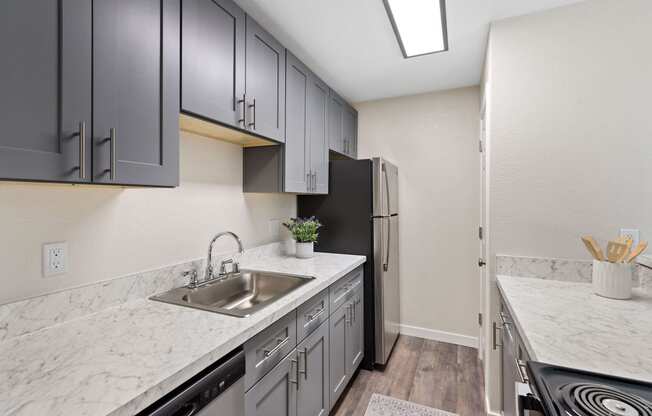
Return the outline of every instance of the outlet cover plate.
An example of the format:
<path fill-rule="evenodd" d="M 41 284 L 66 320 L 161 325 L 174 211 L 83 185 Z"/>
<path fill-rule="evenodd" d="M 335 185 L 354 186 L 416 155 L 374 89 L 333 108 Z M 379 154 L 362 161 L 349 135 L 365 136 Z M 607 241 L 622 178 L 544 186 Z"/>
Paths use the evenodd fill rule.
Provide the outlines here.
<path fill-rule="evenodd" d="M 56 242 L 54 243 L 47 243 L 43 245 L 42 257 L 43 271 L 43 276 L 46 277 L 54 276 L 63 274 L 67 272 L 68 250 L 68 246 L 67 242 Z"/>

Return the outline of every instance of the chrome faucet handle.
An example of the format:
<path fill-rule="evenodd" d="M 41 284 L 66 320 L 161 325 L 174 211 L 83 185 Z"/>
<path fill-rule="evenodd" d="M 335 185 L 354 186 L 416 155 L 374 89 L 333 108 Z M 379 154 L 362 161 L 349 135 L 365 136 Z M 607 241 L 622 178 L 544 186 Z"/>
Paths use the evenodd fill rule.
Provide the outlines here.
<path fill-rule="evenodd" d="M 232 269 L 232 273 L 236 274 L 240 273 L 240 270 L 239 263 L 235 261 L 233 263 Z"/>
<path fill-rule="evenodd" d="M 234 264 L 233 269 L 235 269 L 235 264 L 233 258 L 229 258 L 231 259 L 224 260 L 221 262 L 220 267 L 219 276 L 223 276 L 227 275 L 226 269 L 226 265 L 229 264 Z"/>
<path fill-rule="evenodd" d="M 189 288 L 193 288 L 197 287 L 198 283 L 198 278 L 197 271 L 194 269 L 190 270 L 187 270 L 182 273 L 183 278 L 184 277 L 189 277 L 189 281 L 188 286 Z"/>

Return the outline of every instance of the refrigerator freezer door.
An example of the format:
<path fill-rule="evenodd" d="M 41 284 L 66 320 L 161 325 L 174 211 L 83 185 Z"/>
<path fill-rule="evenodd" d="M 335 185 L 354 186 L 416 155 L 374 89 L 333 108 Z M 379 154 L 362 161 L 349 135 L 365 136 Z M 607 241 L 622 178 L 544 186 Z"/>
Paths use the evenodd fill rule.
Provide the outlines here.
<path fill-rule="evenodd" d="M 398 228 L 399 220 L 398 216 L 392 216 L 374 219 L 374 269 L 375 273 L 374 280 L 375 291 L 374 296 L 375 307 L 376 363 L 385 365 L 399 334 L 400 310 L 400 300 L 398 250 Z"/>
<path fill-rule="evenodd" d="M 373 215 L 377 217 L 395 215 L 399 213 L 398 204 L 398 168 L 394 165 L 381 158 L 374 158 L 373 161 Z"/>

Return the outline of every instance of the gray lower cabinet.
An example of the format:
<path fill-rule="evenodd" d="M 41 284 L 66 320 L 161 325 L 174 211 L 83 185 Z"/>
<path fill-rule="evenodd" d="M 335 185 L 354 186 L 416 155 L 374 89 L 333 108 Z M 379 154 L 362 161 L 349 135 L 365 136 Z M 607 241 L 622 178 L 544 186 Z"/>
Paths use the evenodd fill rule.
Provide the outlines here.
<path fill-rule="evenodd" d="M 298 416 L 322 416 L 327 415 L 330 409 L 329 378 L 330 347 L 328 322 L 324 322 L 321 326 L 300 343 L 297 348 L 299 361 L 298 366 L 299 372 L 298 385 L 297 412 Z"/>
<path fill-rule="evenodd" d="M 180 31 L 180 0 L 104 0 L 93 4 L 93 182 L 127 185 L 177 186 L 179 176 L 179 93 Z"/>
<path fill-rule="evenodd" d="M 245 87 L 245 14 L 232 0 L 183 0 L 182 26 L 181 99 L 181 111 L 226 125 L 245 128 L 244 114 L 246 110 L 244 101 Z"/>
<path fill-rule="evenodd" d="M 247 119 L 246 123 L 247 129 L 259 135 L 283 142 L 285 135 L 285 60 L 286 49 L 247 14 L 246 19 L 246 59 L 245 74 Z"/>
<path fill-rule="evenodd" d="M 0 121 L 3 131 L 0 137 L 0 179 L 64 182 L 89 182 L 91 161 L 90 137 L 92 98 L 91 90 L 92 68 L 92 0 L 31 1 L 21 0 L 3 0 L 0 4 L 0 55 L 4 58 L 0 70 Z"/>
<path fill-rule="evenodd" d="M 348 342 L 347 338 L 350 332 L 350 322 L 349 313 L 350 309 L 347 302 L 330 316 L 329 326 L 330 338 L 330 406 L 331 410 L 346 387 L 350 378 L 350 374 L 347 370 L 349 366 L 346 353 Z"/>
<path fill-rule="evenodd" d="M 363 357 L 364 339 L 364 321 L 363 312 L 364 314 L 363 302 L 362 283 L 356 287 L 354 297 L 349 301 L 350 315 L 349 335 L 346 340 L 346 350 L 347 372 L 352 375 L 361 363 Z"/>
<path fill-rule="evenodd" d="M 245 393 L 245 416 L 297 416 L 298 374 L 298 355 L 296 349 L 289 354 L 266 375 L 253 387 Z"/>

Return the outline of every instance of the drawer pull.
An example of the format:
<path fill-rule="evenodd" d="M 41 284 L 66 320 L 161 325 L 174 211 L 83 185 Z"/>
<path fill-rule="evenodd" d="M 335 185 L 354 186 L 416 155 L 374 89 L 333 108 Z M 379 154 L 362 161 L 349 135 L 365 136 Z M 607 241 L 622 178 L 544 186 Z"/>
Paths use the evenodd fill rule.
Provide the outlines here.
<path fill-rule="evenodd" d="M 524 361 L 516 359 L 516 364 L 520 378 L 522 383 L 529 384 L 529 378 L 527 374 L 527 369 L 526 364 Z"/>
<path fill-rule="evenodd" d="M 284 339 L 277 339 L 278 344 L 273 348 L 271 350 L 267 350 L 267 349 L 263 350 L 265 358 L 266 359 L 272 356 L 280 351 L 283 347 L 285 345 L 289 342 L 289 338 L 285 337 Z"/>
<path fill-rule="evenodd" d="M 505 312 L 500 312 L 500 314 L 499 315 L 503 325 L 512 325 L 512 322 L 509 321 Z"/>
<path fill-rule="evenodd" d="M 306 320 L 307 320 L 306 325 L 310 323 L 316 319 L 320 316 L 325 312 L 325 308 L 323 307 L 313 314 L 308 314 L 305 316 Z"/>
<path fill-rule="evenodd" d="M 304 380 L 307 380 L 308 375 L 307 362 L 307 347 L 306 347 L 302 350 L 298 350 L 299 355 L 299 359 L 303 354 L 304 369 L 302 371 L 299 367 L 299 374 L 303 374 L 304 376 Z M 297 366 L 299 366 L 299 363 L 297 363 Z"/>

